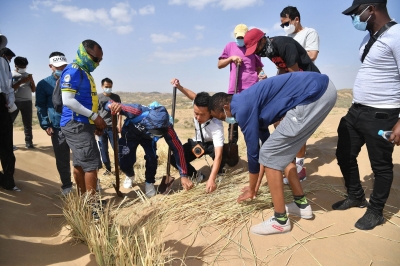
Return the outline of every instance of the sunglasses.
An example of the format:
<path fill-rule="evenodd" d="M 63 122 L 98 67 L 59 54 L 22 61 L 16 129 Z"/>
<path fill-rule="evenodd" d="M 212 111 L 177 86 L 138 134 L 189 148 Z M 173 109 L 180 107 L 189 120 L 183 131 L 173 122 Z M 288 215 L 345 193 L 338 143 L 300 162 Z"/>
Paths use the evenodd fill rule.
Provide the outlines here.
<path fill-rule="evenodd" d="M 87 51 L 87 53 L 91 56 L 92 60 L 96 63 L 100 63 L 102 60 L 102 58 L 95 57 L 95 56 L 91 54 Z"/>
<path fill-rule="evenodd" d="M 352 15 L 349 16 L 354 20 L 355 17 L 362 14 L 363 13 L 371 6 L 369 5 L 367 6 L 360 6 L 356 12 Z"/>
<path fill-rule="evenodd" d="M 288 27 L 290 24 L 289 20 L 288 22 L 283 23 L 279 26 L 281 26 L 281 28 Z"/>

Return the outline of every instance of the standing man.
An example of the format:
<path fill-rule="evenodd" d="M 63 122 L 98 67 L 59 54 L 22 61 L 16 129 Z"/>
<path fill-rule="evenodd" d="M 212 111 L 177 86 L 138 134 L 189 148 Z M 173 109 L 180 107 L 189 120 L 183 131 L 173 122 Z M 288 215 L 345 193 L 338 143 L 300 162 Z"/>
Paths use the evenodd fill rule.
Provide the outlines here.
<path fill-rule="evenodd" d="M 66 141 L 66 139 L 60 128 L 61 113 L 58 113 L 54 108 L 52 100 L 53 91 L 61 75 L 63 70 L 68 65 L 67 60 L 64 54 L 60 52 L 52 52 L 49 57 L 49 67 L 53 73 L 46 78 L 38 82 L 36 89 L 36 104 L 38 120 L 41 127 L 51 139 L 55 156 L 57 169 L 62 183 L 61 189 L 63 195 L 68 194 L 72 189 L 70 162 L 70 149 Z"/>
<path fill-rule="evenodd" d="M 7 43 L 7 39 L 4 35 L 0 35 L 0 137 L 0 158 L 3 171 L 0 175 L 0 186 L 8 190 L 12 190 L 21 191 L 15 185 L 14 179 L 15 163 L 15 158 L 13 150 L 13 126 L 10 113 L 16 110 L 16 106 L 14 102 L 15 98 L 14 91 L 12 87 L 12 76 L 9 64 L 11 60 L 15 55 L 11 50 L 4 47 Z"/>
<path fill-rule="evenodd" d="M 33 140 L 32 127 L 32 95 L 36 90 L 36 86 L 31 74 L 27 73 L 26 69 L 29 63 L 26 57 L 17 57 L 14 59 L 15 69 L 12 74 L 13 78 L 13 87 L 15 91 L 15 102 L 18 108 L 17 110 L 11 113 L 12 121 L 14 122 L 20 111 L 24 127 L 25 141 L 26 148 L 30 149 L 34 148 L 32 140 Z"/>
<path fill-rule="evenodd" d="M 320 125 L 333 107 L 336 101 L 336 89 L 327 76 L 312 72 L 295 72 L 266 79 L 254 85 L 240 94 L 230 95 L 223 93 L 214 94 L 210 101 L 211 116 L 229 123 L 238 123 L 246 141 L 250 184 L 249 188 L 238 198 L 238 202 L 255 197 L 259 174 L 260 164 L 264 166 L 271 194 L 275 212 L 273 217 L 266 221 L 251 228 L 252 233 L 265 235 L 289 232 L 291 228 L 287 213 L 299 216 L 310 220 L 313 216 L 312 210 L 305 197 L 297 175 L 293 161 L 295 154 L 310 136 Z M 282 175 L 282 170 L 290 180 L 290 186 L 293 192 L 294 202 L 285 205 Z M 270 136 L 268 126 L 280 120 L 282 122 Z M 259 138 L 264 143 L 259 150 Z"/>
<path fill-rule="evenodd" d="M 245 56 L 246 48 L 244 42 L 244 36 L 248 31 L 248 27 L 244 24 L 238 24 L 234 30 L 235 42 L 228 42 L 218 60 L 218 68 L 221 69 L 229 65 L 230 67 L 230 77 L 229 81 L 228 94 L 235 94 L 236 77 L 238 80 L 237 89 L 237 94 L 256 83 L 260 79 L 264 79 L 268 77 L 262 72 L 263 65 L 259 56 L 253 54 Z M 228 133 L 233 126 L 233 142 L 237 144 L 238 138 L 238 127 L 236 123 L 235 125 L 230 125 Z M 238 78 L 236 76 L 236 70 L 238 65 L 240 65 L 238 76 Z"/>
<path fill-rule="evenodd" d="M 73 174 L 80 193 L 95 193 L 97 184 L 97 170 L 101 165 L 100 155 L 94 135 L 101 135 L 107 126 L 102 118 L 97 114 L 98 108 L 98 99 L 95 82 L 90 73 L 94 71 L 99 65 L 103 57 L 103 53 L 102 49 L 98 43 L 92 40 L 85 40 L 79 46 L 74 63 L 70 64 L 64 69 L 60 78 L 63 105 L 61 120 L 60 124 L 62 132 L 65 136 L 73 155 L 73 163 L 74 169 Z"/>
<path fill-rule="evenodd" d="M 287 36 L 292 38 L 296 40 L 307 52 L 310 58 L 313 62 L 317 59 L 319 52 L 319 38 L 318 34 L 316 30 L 312 28 L 304 27 L 301 25 L 301 21 L 300 14 L 296 7 L 290 6 L 284 8 L 280 14 L 281 26 L 284 30 L 286 32 Z"/>
<path fill-rule="evenodd" d="M 111 165 L 108 150 L 108 141 L 110 142 L 113 149 L 114 149 L 113 133 L 112 126 L 112 120 L 111 113 L 104 109 L 104 105 L 111 100 L 114 102 L 121 103 L 120 96 L 112 92 L 112 88 L 113 84 L 112 79 L 106 78 L 101 81 L 103 93 L 99 94 L 99 114 L 104 120 L 107 126 L 104 130 L 103 134 L 99 136 L 99 140 L 100 152 L 103 164 L 105 165 L 106 169 L 103 175 L 111 175 Z M 117 127 L 119 134 L 121 131 L 122 117 L 118 114 L 118 123 Z"/>
<path fill-rule="evenodd" d="M 355 80 L 353 91 L 353 103 L 346 116 L 342 118 L 338 127 L 338 141 L 336 155 L 347 189 L 348 197 L 332 205 L 333 210 L 344 210 L 354 207 L 367 207 L 365 214 L 356 222 L 355 227 L 362 230 L 369 230 L 380 224 L 384 223 L 383 210 L 391 189 L 393 178 L 393 167 L 392 156 L 394 144 L 400 145 L 400 122 L 399 118 L 400 106 L 400 26 L 390 19 L 386 6 L 387 0 L 354 0 L 352 6 L 342 13 L 351 16 L 355 29 L 370 32 L 364 37 L 360 47 L 359 56 L 362 63 Z M 360 179 L 357 158 L 361 148 L 365 143 L 366 145 L 373 173 L 375 178 L 372 192 L 368 205 Z M 388 142 L 377 134 L 379 130 L 388 130 L 393 132 Z"/>
<path fill-rule="evenodd" d="M 318 34 L 316 30 L 312 28 L 302 27 L 300 20 L 300 14 L 296 7 L 288 6 L 283 9 L 280 15 L 281 25 L 288 37 L 291 37 L 295 40 L 306 50 L 308 55 L 313 62 L 317 59 L 319 52 L 319 38 Z M 296 155 L 296 164 L 300 181 L 306 177 L 306 169 L 304 168 L 304 164 L 306 149 L 306 145 L 304 145 Z M 287 185 L 288 181 L 285 177 L 284 181 Z"/>
<path fill-rule="evenodd" d="M 187 162 L 188 176 L 192 177 L 196 177 L 197 181 L 201 182 L 204 178 L 203 174 L 195 169 L 190 163 L 192 161 L 205 155 L 209 155 L 213 160 L 213 165 L 206 186 L 206 192 L 208 193 L 213 192 L 216 188 L 216 182 L 217 175 L 222 173 L 225 162 L 223 151 L 224 140 L 223 127 L 222 122 L 212 117 L 209 108 L 210 95 L 205 92 L 198 93 L 197 95 L 192 91 L 182 86 L 178 79 L 172 79 L 171 84 L 176 87 L 193 102 L 195 133 L 195 138 L 187 140 L 189 141 L 183 145 L 186 162 Z M 171 157 L 171 165 L 177 168 L 175 157 Z M 195 150 L 193 149 L 200 144 L 203 150 Z"/>

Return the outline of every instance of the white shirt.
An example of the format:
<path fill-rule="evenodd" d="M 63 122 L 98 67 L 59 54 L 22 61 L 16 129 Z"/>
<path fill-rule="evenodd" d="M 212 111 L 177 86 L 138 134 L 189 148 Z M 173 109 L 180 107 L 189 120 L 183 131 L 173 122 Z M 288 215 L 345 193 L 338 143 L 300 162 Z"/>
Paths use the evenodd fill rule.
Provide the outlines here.
<path fill-rule="evenodd" d="M 353 102 L 377 108 L 400 108 L 400 25 L 396 24 L 380 36 L 373 45 L 361 65 L 356 78 L 353 90 Z M 360 47 L 359 54 L 361 60 L 364 49 L 370 38 L 369 33 L 363 40 Z"/>
<path fill-rule="evenodd" d="M 289 34 L 286 36 L 291 37 L 297 41 L 306 51 L 319 51 L 319 38 L 318 34 L 316 30 L 312 28 L 302 27 L 304 28 L 300 31 L 296 33 Z"/>
<path fill-rule="evenodd" d="M 213 141 L 214 148 L 215 147 L 222 147 L 224 143 L 224 130 L 223 126 L 222 121 L 221 121 L 217 119 L 213 118 L 206 123 L 201 125 L 204 141 L 205 142 Z M 202 141 L 201 135 L 200 133 L 198 120 L 194 119 L 195 128 L 196 132 L 196 136 L 192 139 L 195 141 Z"/>
<path fill-rule="evenodd" d="M 8 103 L 8 107 L 12 108 L 14 105 L 15 97 L 14 93 L 14 89 L 12 87 L 12 76 L 8 62 L 2 57 L 0 57 L 0 92 L 5 94 L 6 95 L 6 99 Z"/>

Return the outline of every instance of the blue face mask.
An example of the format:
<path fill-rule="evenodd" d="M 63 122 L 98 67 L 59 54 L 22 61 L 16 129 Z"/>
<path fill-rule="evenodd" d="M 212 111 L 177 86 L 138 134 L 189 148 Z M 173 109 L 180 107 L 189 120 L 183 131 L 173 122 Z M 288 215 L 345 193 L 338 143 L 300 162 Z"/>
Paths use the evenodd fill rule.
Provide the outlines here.
<path fill-rule="evenodd" d="M 54 74 L 58 77 L 60 77 L 63 71 L 61 70 L 55 70 Z"/>
<path fill-rule="evenodd" d="M 236 39 L 236 43 L 238 47 L 242 47 L 246 44 L 244 44 L 244 39 Z"/>
<path fill-rule="evenodd" d="M 369 17 L 365 22 L 361 22 L 360 20 L 360 16 L 370 7 L 368 6 L 367 8 L 358 15 L 352 15 L 352 22 L 354 27 L 358 30 L 362 31 L 366 31 L 367 27 L 367 23 L 371 16 L 369 16 Z"/>
<path fill-rule="evenodd" d="M 225 109 L 223 109 L 226 117 L 225 120 L 226 123 L 231 124 L 236 124 L 237 122 L 235 118 L 233 117 L 228 117 L 226 113 Z"/>

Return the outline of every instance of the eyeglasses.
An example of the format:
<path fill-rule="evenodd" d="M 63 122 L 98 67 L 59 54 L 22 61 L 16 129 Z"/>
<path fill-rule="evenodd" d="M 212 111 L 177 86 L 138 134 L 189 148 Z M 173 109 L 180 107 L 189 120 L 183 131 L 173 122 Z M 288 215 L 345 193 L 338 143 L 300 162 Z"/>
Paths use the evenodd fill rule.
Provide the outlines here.
<path fill-rule="evenodd" d="M 96 63 L 100 63 L 102 60 L 102 58 L 99 58 L 94 56 L 87 51 L 87 53 L 91 56 L 92 60 Z"/>
<path fill-rule="evenodd" d="M 281 28 L 288 27 L 290 25 L 290 21 L 286 21 L 288 22 L 283 23 L 279 26 L 281 26 Z"/>
<path fill-rule="evenodd" d="M 359 15 L 361 16 L 361 14 L 363 14 L 370 6 L 369 4 L 366 8 L 365 6 L 365 9 L 362 9 L 358 11 L 351 15 L 350 15 L 353 20 L 354 20 L 355 17 Z"/>

